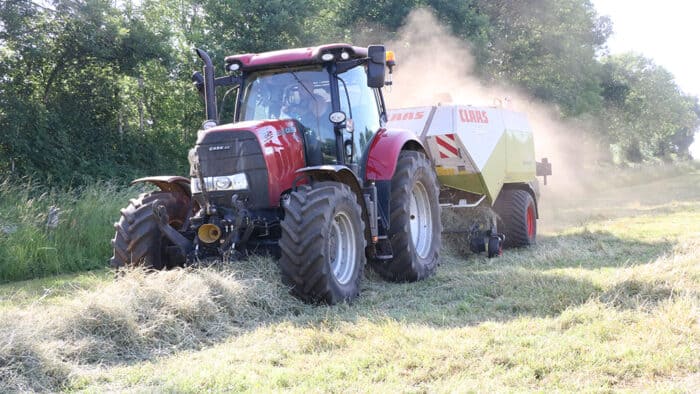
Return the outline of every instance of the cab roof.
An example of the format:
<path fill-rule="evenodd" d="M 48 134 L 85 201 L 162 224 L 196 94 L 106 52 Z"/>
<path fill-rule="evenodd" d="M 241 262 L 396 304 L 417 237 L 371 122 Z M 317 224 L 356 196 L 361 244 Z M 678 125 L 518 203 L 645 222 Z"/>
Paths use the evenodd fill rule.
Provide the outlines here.
<path fill-rule="evenodd" d="M 324 62 L 320 57 L 326 53 L 332 53 L 337 60 L 341 53 L 345 52 L 349 55 L 348 59 L 363 58 L 368 56 L 368 52 L 367 48 L 354 46 L 342 43 L 334 43 L 314 47 L 298 48 L 289 49 L 258 53 L 241 54 L 225 57 L 226 64 L 239 63 L 242 69 L 248 71 L 252 70 L 273 68 L 281 66 L 290 66 L 314 64 L 320 64 Z"/>

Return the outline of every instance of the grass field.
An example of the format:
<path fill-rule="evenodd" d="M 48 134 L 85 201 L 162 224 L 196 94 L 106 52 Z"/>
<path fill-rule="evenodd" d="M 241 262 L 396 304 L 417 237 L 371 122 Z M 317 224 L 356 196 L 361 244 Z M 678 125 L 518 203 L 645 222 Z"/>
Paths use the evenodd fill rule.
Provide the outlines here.
<path fill-rule="evenodd" d="M 147 275 L 135 271 L 114 282 L 107 270 L 0 285 L 0 386 L 10 390 L 113 392 L 295 391 L 300 392 L 413 392 L 645 391 L 700 392 L 700 171 L 693 169 L 654 180 L 629 178 L 623 187 L 604 186 L 593 192 L 543 190 L 538 246 L 525 250 L 510 250 L 498 259 L 461 255 L 454 239 L 445 249 L 437 275 L 421 283 L 387 284 L 371 273 L 364 282 L 361 297 L 352 305 L 311 307 L 297 301 L 280 285 L 274 260 L 260 257 L 215 270 L 175 271 Z"/>

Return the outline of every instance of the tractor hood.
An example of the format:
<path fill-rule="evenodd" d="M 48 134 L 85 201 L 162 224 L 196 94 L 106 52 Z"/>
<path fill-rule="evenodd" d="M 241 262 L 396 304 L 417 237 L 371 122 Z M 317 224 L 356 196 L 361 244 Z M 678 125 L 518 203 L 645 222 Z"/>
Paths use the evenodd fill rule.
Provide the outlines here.
<path fill-rule="evenodd" d="M 295 171 L 305 166 L 305 156 L 303 138 L 299 124 L 292 120 L 265 120 L 261 121 L 249 121 L 222 125 L 199 131 L 196 145 L 190 153 L 190 174 L 192 178 L 192 193 L 201 196 L 202 190 L 200 179 L 204 179 L 204 185 L 209 196 L 216 205 L 229 206 L 233 194 L 238 195 L 238 200 L 244 202 L 247 207 L 253 209 L 279 207 L 281 194 L 290 189 L 296 176 Z"/>

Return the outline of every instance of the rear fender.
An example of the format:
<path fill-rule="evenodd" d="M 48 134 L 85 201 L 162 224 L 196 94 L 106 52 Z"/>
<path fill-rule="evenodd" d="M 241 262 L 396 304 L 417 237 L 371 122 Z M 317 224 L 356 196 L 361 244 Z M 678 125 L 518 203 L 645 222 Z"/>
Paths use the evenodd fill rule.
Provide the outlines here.
<path fill-rule="evenodd" d="M 150 183 L 156 186 L 162 191 L 167 192 L 182 193 L 191 198 L 190 179 L 180 176 L 154 176 L 150 177 L 145 177 L 137 179 L 131 182 L 131 185 L 142 183 Z"/>
<path fill-rule="evenodd" d="M 402 150 L 411 150 L 420 151 L 425 153 L 425 149 L 417 137 L 413 132 L 406 130 L 392 130 L 382 129 L 373 138 L 368 151 L 364 175 L 366 180 L 373 181 L 384 181 L 391 180 L 395 171 L 399 155 Z"/>

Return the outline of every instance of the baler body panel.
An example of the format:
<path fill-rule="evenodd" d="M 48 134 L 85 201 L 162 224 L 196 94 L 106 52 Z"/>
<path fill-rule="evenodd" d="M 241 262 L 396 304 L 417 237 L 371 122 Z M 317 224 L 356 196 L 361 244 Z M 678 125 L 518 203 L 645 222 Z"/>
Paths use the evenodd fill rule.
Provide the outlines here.
<path fill-rule="evenodd" d="M 535 169 L 534 142 L 531 129 L 524 114 L 500 108 L 448 105 L 446 106 L 406 108 L 389 111 L 388 127 L 409 129 L 420 136 L 422 142 L 426 146 L 435 165 L 439 180 L 442 185 L 467 192 L 484 195 L 493 203 L 505 183 L 530 183 L 535 177 Z"/>

